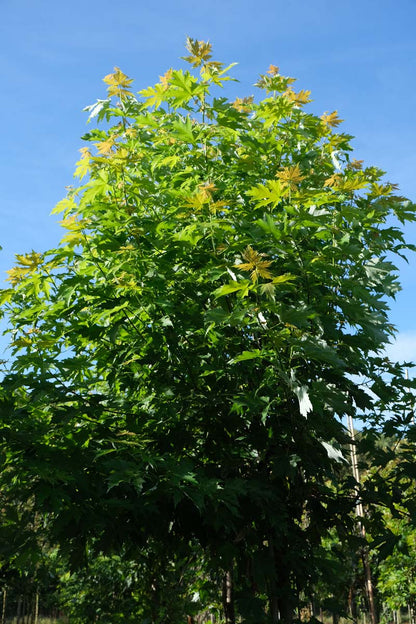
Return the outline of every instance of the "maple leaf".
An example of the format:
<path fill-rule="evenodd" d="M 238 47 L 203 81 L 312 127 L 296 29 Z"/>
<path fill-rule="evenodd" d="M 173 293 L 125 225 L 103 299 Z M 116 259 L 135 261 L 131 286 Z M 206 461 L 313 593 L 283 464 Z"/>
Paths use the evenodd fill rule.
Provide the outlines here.
<path fill-rule="evenodd" d="M 275 287 L 273 283 L 271 282 L 267 282 L 263 284 L 262 284 L 260 288 L 261 294 L 262 294 L 269 298 L 274 300 L 275 291 Z"/>
<path fill-rule="evenodd" d="M 270 71 L 268 75 L 260 75 L 259 79 L 255 85 L 256 87 L 264 88 L 268 91 L 277 91 L 281 93 L 285 92 L 288 88 L 289 85 L 295 82 L 294 78 L 282 76 L 279 74 L 270 75 Z"/>
<path fill-rule="evenodd" d="M 267 72 L 269 74 L 272 76 L 276 76 L 279 72 L 279 67 L 272 64 L 271 64 Z"/>
<path fill-rule="evenodd" d="M 281 170 L 282 171 L 277 172 L 276 177 L 280 179 L 284 185 L 288 186 L 292 190 L 296 190 L 296 185 L 306 178 L 302 175 L 298 164 L 295 165 L 286 167 Z"/>
<path fill-rule="evenodd" d="M 262 258 L 266 257 L 266 254 L 257 252 L 250 246 L 248 246 L 242 255 L 246 262 L 234 265 L 237 268 L 244 271 L 250 271 L 250 276 L 253 282 L 257 282 L 259 276 L 268 279 L 272 279 L 272 275 L 268 269 L 272 262 L 267 260 L 262 260 Z"/>
<path fill-rule="evenodd" d="M 201 65 L 206 63 L 212 56 L 211 52 L 212 48 L 212 45 L 209 41 L 205 42 L 201 40 L 193 39 L 187 36 L 186 47 L 187 51 L 189 52 L 189 56 L 181 57 L 186 61 L 193 65 L 193 67 L 198 67 Z"/>
<path fill-rule="evenodd" d="M 236 109 L 237 111 L 242 112 L 249 112 L 251 109 L 251 104 L 253 103 L 254 97 L 255 96 L 251 96 L 249 97 L 240 98 L 238 96 L 232 104 L 232 107 Z"/>
<path fill-rule="evenodd" d="M 169 88 L 169 84 L 170 80 L 172 77 L 173 73 L 173 69 L 171 67 L 164 75 L 159 77 L 160 78 L 160 82 L 165 90 L 166 90 Z"/>
<path fill-rule="evenodd" d="M 398 188 L 396 184 L 389 183 L 385 184 L 372 183 L 371 186 L 371 196 L 376 197 L 388 196 L 392 194 L 393 190 L 397 190 L 397 188 Z"/>
<path fill-rule="evenodd" d="M 332 113 L 325 112 L 320 118 L 324 123 L 326 125 L 329 127 L 336 127 L 340 125 L 344 120 L 339 118 L 338 116 L 338 112 L 337 111 L 333 111 Z"/>
<path fill-rule="evenodd" d="M 91 153 L 88 147 L 80 147 L 81 159 L 77 162 L 77 166 L 74 173 L 74 177 L 81 179 L 89 172 L 90 163 L 91 159 Z"/>
<path fill-rule="evenodd" d="M 311 93 L 311 91 L 306 90 L 302 90 L 297 93 L 292 89 L 289 89 L 283 94 L 287 97 L 294 103 L 299 105 L 306 104 L 312 101 L 310 97 Z"/>
<path fill-rule="evenodd" d="M 95 144 L 99 153 L 105 156 L 107 156 L 111 153 L 113 148 L 115 144 L 115 140 L 114 137 L 110 137 L 104 141 Z"/>
<path fill-rule="evenodd" d="M 199 211 L 203 209 L 205 205 L 212 203 L 212 193 L 217 190 L 217 189 L 213 183 L 208 183 L 199 185 L 197 192 L 190 196 L 186 198 L 186 206 L 195 210 L 195 211 Z"/>
<path fill-rule="evenodd" d="M 359 176 L 355 175 L 353 178 L 343 178 L 339 186 L 339 190 L 346 192 L 350 192 L 361 189 L 368 185 L 369 183 L 363 175 Z"/>
<path fill-rule="evenodd" d="M 20 336 L 11 342 L 11 346 L 22 348 L 31 346 L 33 342 L 31 338 L 27 336 Z"/>
<path fill-rule="evenodd" d="M 355 159 L 351 161 L 347 166 L 348 169 L 357 170 L 361 170 L 364 161 L 363 160 L 359 160 Z"/>
<path fill-rule="evenodd" d="M 62 238 L 61 243 L 66 244 L 72 247 L 82 244 L 88 237 L 84 231 L 84 227 L 85 229 L 90 222 L 86 219 L 80 219 L 75 215 L 73 215 L 59 222 L 61 226 L 70 232 Z"/>
<path fill-rule="evenodd" d="M 146 98 L 147 104 L 149 107 L 154 105 L 157 110 L 163 102 L 165 98 L 165 92 L 168 90 L 162 82 L 157 84 L 153 87 L 149 87 L 140 91 L 139 94 Z"/>
<path fill-rule="evenodd" d="M 325 180 L 324 185 L 324 186 L 329 187 L 338 187 L 342 179 L 342 175 L 338 173 L 336 173 L 331 176 Z"/>
<path fill-rule="evenodd" d="M 72 215 L 60 221 L 59 224 L 66 229 L 76 232 L 82 231 L 82 229 L 86 227 L 89 222 L 88 219 L 79 219 L 76 215 Z"/>
<path fill-rule="evenodd" d="M 91 153 L 88 147 L 83 147 L 79 149 L 79 151 L 81 154 L 81 159 L 88 159 L 91 157 Z"/>
<path fill-rule="evenodd" d="M 109 96 L 117 96 L 122 97 L 130 94 L 129 87 L 133 81 L 117 67 L 114 67 L 114 73 L 109 74 L 104 77 L 103 80 L 107 85 L 109 85 L 107 89 Z"/>
<path fill-rule="evenodd" d="M 186 198 L 186 206 L 192 209 L 197 212 L 203 209 L 203 208 L 209 201 L 206 194 L 201 191 L 197 192 L 197 193 Z"/>
<path fill-rule="evenodd" d="M 42 263 L 43 259 L 42 255 L 32 250 L 32 252 L 25 254 L 16 254 L 16 258 L 19 264 L 23 266 L 27 267 L 31 270 L 35 269 Z"/>
<path fill-rule="evenodd" d="M 128 137 L 136 137 L 137 135 L 137 129 L 131 127 L 126 129 L 125 134 Z"/>
<path fill-rule="evenodd" d="M 207 183 L 199 185 L 199 188 L 202 194 L 206 196 L 207 200 L 212 198 L 212 193 L 219 189 L 212 183 Z"/>
<path fill-rule="evenodd" d="M 18 283 L 28 275 L 34 272 L 43 261 L 43 255 L 33 251 L 27 254 L 16 254 L 17 266 L 16 266 L 9 270 L 7 272 L 9 276 L 7 279 L 12 285 L 16 285 Z"/>
<path fill-rule="evenodd" d="M 369 184 L 362 172 L 358 171 L 349 177 L 344 176 L 340 173 L 336 173 L 331 176 L 324 181 L 324 186 L 336 188 L 342 192 L 351 192 L 363 188 Z"/>

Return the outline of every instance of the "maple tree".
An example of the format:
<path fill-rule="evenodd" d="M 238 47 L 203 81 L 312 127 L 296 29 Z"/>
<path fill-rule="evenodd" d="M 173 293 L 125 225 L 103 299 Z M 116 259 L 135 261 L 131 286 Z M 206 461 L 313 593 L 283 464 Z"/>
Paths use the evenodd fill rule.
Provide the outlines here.
<path fill-rule="evenodd" d="M 3 312 L 8 316 L 11 356 L 1 387 L 3 487 L 45 521 L 39 528 L 79 566 L 88 552 L 124 551 L 130 559 L 147 552 L 143 575 L 148 592 L 142 616 L 154 622 L 180 622 L 163 608 L 165 576 L 154 571 L 168 568 L 189 584 L 176 592 L 182 596 L 192 590 L 198 598 L 179 603 L 191 613 L 205 610 L 217 591 L 226 623 L 290 621 L 296 608 L 312 594 L 322 540 L 332 530 L 344 537 L 354 533 L 355 490 L 342 467 L 344 446 L 349 441 L 341 419 L 348 414 L 362 417 L 375 429 L 383 426 L 387 409 L 391 428 L 403 426 L 403 408 L 411 397 L 403 366 L 392 363 L 381 352 L 395 332 L 389 321 L 387 300 L 400 289 L 392 256 L 409 250 L 401 230 L 389 220 L 414 220 L 414 205 L 396 194 L 394 185 L 382 182 L 383 172 L 351 158 L 350 136 L 334 131 L 342 123 L 335 111 L 318 117 L 304 110 L 311 92 L 294 90 L 293 81 L 272 65 L 256 84 L 265 94 L 259 102 L 251 96 L 230 101 L 212 92 L 230 80 L 230 67 L 212 60 L 210 43 L 189 39 L 186 59 L 193 71 L 169 69 L 156 85 L 132 94 L 132 81 L 118 68 L 104 78 L 109 96 L 87 108 L 91 119 L 106 123 L 87 132 L 75 174 L 80 181 L 56 207 L 66 233 L 57 249 L 20 255 L 9 273 L 10 288 L 2 292 Z"/>

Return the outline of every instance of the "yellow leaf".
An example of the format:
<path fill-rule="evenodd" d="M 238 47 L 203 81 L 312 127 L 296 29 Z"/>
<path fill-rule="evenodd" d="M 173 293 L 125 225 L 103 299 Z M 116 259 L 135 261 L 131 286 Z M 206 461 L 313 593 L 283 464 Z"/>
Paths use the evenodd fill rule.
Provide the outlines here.
<path fill-rule="evenodd" d="M 26 277 L 26 276 L 29 272 L 28 270 L 21 267 L 14 267 L 11 269 L 5 272 L 9 275 L 8 276 L 5 281 L 9 281 L 13 286 L 17 284 Z"/>
<path fill-rule="evenodd" d="M 268 268 L 272 263 L 271 261 L 263 260 L 261 259 L 266 256 L 266 254 L 257 252 L 250 246 L 248 246 L 242 255 L 246 262 L 234 265 L 237 268 L 244 271 L 250 271 L 250 276 L 253 282 L 257 282 L 259 276 L 267 279 L 271 279 L 273 277 Z"/>
<path fill-rule="evenodd" d="M 361 170 L 364 161 L 362 160 L 358 160 L 354 159 L 349 163 L 347 167 L 348 169 L 357 170 Z"/>
<path fill-rule="evenodd" d="M 284 167 L 281 171 L 277 172 L 276 176 L 284 185 L 289 186 L 290 189 L 295 190 L 297 185 L 306 178 L 301 173 L 300 167 L 297 163 L 296 165 Z"/>
<path fill-rule="evenodd" d="M 79 177 L 77 178 L 82 179 L 89 171 L 91 159 L 91 153 L 88 147 L 80 148 L 81 158 L 77 163 L 76 169 L 74 173 L 74 177 Z"/>
<path fill-rule="evenodd" d="M 67 244 L 71 247 L 77 246 L 83 244 L 81 243 L 85 243 L 88 237 L 81 232 L 71 232 L 63 237 L 60 242 L 62 244 Z"/>
<path fill-rule="evenodd" d="M 248 112 L 252 109 L 251 105 L 253 102 L 254 98 L 255 97 L 252 96 L 248 97 L 241 98 L 237 97 L 232 105 L 237 111 L 242 112 Z"/>
<path fill-rule="evenodd" d="M 160 76 L 160 82 L 165 90 L 167 90 L 169 87 L 169 82 L 172 77 L 173 71 L 173 69 L 171 68 L 162 76 Z"/>
<path fill-rule="evenodd" d="M 342 192 L 350 192 L 361 189 L 367 186 L 369 183 L 361 171 L 358 171 L 349 176 L 345 176 L 339 173 L 334 174 L 325 180 L 324 186 L 336 188 L 338 190 Z"/>
<path fill-rule="evenodd" d="M 7 272 L 9 276 L 7 279 L 12 285 L 16 285 L 18 283 L 27 276 L 32 273 L 42 264 L 43 260 L 43 256 L 40 254 L 33 251 L 28 254 L 16 254 L 17 266 L 16 266 L 9 270 Z"/>
<path fill-rule="evenodd" d="M 66 244 L 72 246 L 80 245 L 86 242 L 87 236 L 84 231 L 87 226 L 89 222 L 87 219 L 79 219 L 74 215 L 73 215 L 63 220 L 59 224 L 70 232 L 62 238 L 61 243 Z"/>
<path fill-rule="evenodd" d="M 200 192 L 201 191 L 209 201 L 212 197 L 212 193 L 218 190 L 213 183 L 206 183 L 199 185 Z"/>
<path fill-rule="evenodd" d="M 325 180 L 324 185 L 324 186 L 329 187 L 337 187 L 340 183 L 342 179 L 342 175 L 338 173 L 336 173 L 331 176 Z"/>
<path fill-rule="evenodd" d="M 344 120 L 339 118 L 338 116 L 338 112 L 336 110 L 331 113 L 326 112 L 320 117 L 326 126 L 331 127 L 336 127 L 340 125 Z"/>
<path fill-rule="evenodd" d="M 128 150 L 124 147 L 120 147 L 116 152 L 115 154 L 112 154 L 111 159 L 112 160 L 124 161 L 128 159 L 130 154 L 129 154 Z"/>
<path fill-rule="evenodd" d="M 107 90 L 110 97 L 114 95 L 121 97 L 130 94 L 129 87 L 133 81 L 117 67 L 114 68 L 114 73 L 106 75 L 102 80 L 108 85 L 109 85 Z"/>
<path fill-rule="evenodd" d="M 186 206 L 193 209 L 193 210 L 198 211 L 202 210 L 204 206 L 210 202 L 209 198 L 207 197 L 206 193 L 202 192 L 203 191 L 199 191 L 193 195 L 186 198 Z"/>
<path fill-rule="evenodd" d="M 137 136 L 137 129 L 132 127 L 130 127 L 126 129 L 125 134 L 128 137 L 133 137 Z"/>
<path fill-rule="evenodd" d="M 42 255 L 36 252 L 32 251 L 31 253 L 27 254 L 16 254 L 16 258 L 19 264 L 23 266 L 28 267 L 30 270 L 35 269 L 42 263 L 43 259 Z"/>
<path fill-rule="evenodd" d="M 301 105 L 306 104 L 312 101 L 310 97 L 312 91 L 302 90 L 297 93 L 293 89 L 289 89 L 283 94 L 296 104 Z"/>
<path fill-rule="evenodd" d="M 276 76 L 279 72 L 279 67 L 272 64 L 271 64 L 267 72 L 269 74 L 272 76 Z"/>
<path fill-rule="evenodd" d="M 89 223 L 88 219 L 79 219 L 74 215 L 73 215 L 59 222 L 60 225 L 66 229 L 74 232 L 76 231 L 80 231 L 86 227 Z"/>
<path fill-rule="evenodd" d="M 112 136 L 110 137 L 104 141 L 95 144 L 99 153 L 105 156 L 107 156 L 111 153 L 113 148 L 115 144 L 115 140 Z"/>
<path fill-rule="evenodd" d="M 58 214 L 65 211 L 66 215 L 67 214 L 78 207 L 77 206 L 75 202 L 72 198 L 64 198 L 56 204 L 51 214 Z"/>
<path fill-rule="evenodd" d="M 205 205 L 212 203 L 212 193 L 216 191 L 217 189 L 213 183 L 208 182 L 203 184 L 199 185 L 197 192 L 190 196 L 186 198 L 186 205 L 196 211 L 202 210 Z"/>
<path fill-rule="evenodd" d="M 389 183 L 385 184 L 386 185 L 376 183 L 372 183 L 371 186 L 371 196 L 376 197 L 388 196 L 392 194 L 393 190 L 397 190 L 397 185 Z"/>
<path fill-rule="evenodd" d="M 18 348 L 22 348 L 27 347 L 32 345 L 32 340 L 27 336 L 20 336 L 13 341 L 12 340 L 11 345 Z"/>
<path fill-rule="evenodd" d="M 212 50 L 212 45 L 209 41 L 205 42 L 201 40 L 193 39 L 187 36 L 186 46 L 189 56 L 183 57 L 182 58 L 193 65 L 194 67 L 198 67 L 203 64 L 205 64 L 212 56 L 211 52 Z"/>

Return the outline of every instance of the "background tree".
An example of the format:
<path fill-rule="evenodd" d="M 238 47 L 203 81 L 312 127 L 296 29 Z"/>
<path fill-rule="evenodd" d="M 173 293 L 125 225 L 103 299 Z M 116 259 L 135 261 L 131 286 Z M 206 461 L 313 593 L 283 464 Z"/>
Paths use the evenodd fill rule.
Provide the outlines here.
<path fill-rule="evenodd" d="M 3 486 L 10 495 L 33 501 L 33 509 L 46 520 L 49 542 L 59 544 L 77 568 L 89 553 L 115 551 L 131 558 L 146 551 L 157 566 L 175 566 L 178 579 L 183 560 L 221 596 L 225 622 L 289 621 L 311 594 L 320 562 L 320 544 L 329 532 L 353 535 L 355 494 L 343 467 L 342 449 L 349 440 L 341 420 L 346 414 L 368 418 L 372 429 L 380 423 L 379 411 L 391 410 L 393 428 L 407 398 L 403 367 L 390 363 L 381 352 L 395 331 L 388 319 L 387 299 L 400 289 L 392 257 L 410 248 L 391 219 L 414 219 L 413 205 L 394 193 L 395 186 L 381 181 L 384 172 L 350 158 L 350 136 L 335 132 L 341 121 L 335 111 L 318 117 L 304 110 L 311 93 L 294 90 L 292 78 L 284 77 L 274 65 L 257 81 L 264 99 L 214 97 L 211 92 L 229 79 L 229 67 L 211 59 L 210 43 L 188 39 L 186 59 L 193 71 L 169 69 L 156 85 L 132 95 L 130 79 L 118 69 L 104 78 L 109 97 L 89 107 L 90 117 L 106 123 L 87 133 L 75 176 L 85 180 L 55 207 L 67 232 L 57 250 L 17 256 L 17 265 L 8 272 L 11 288 L 2 292 L 3 308 L 8 317 L 12 354 L 2 385 Z M 179 622 L 178 616 L 162 609 L 163 583 L 147 569 L 153 622 Z"/>

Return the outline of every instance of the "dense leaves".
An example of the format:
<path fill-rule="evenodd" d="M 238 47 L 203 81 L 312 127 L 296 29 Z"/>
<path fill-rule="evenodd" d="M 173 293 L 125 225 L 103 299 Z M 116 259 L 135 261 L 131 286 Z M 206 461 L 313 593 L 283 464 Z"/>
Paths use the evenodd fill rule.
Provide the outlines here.
<path fill-rule="evenodd" d="M 351 158 L 350 136 L 335 131 L 341 122 L 335 111 L 318 117 L 304 110 L 310 92 L 294 90 L 293 81 L 273 66 L 257 81 L 264 99 L 238 98 L 232 102 L 214 92 L 229 79 L 229 67 L 211 59 L 211 46 L 189 39 L 187 59 L 193 70 L 169 70 L 156 85 L 132 94 L 131 80 L 118 68 L 104 79 L 109 96 L 86 109 L 102 125 L 87 132 L 75 176 L 81 181 L 56 208 L 66 232 L 58 249 L 18 256 L 1 299 L 9 322 L 11 358 L 1 386 L 3 487 L 45 519 L 39 530 L 68 553 L 76 567 L 89 551 L 122 551 L 131 559 L 144 552 L 158 561 L 195 563 L 195 552 L 203 553 L 204 578 L 220 591 L 224 581 L 223 608 L 228 622 L 238 613 L 247 622 L 288 620 L 301 597 L 309 595 L 321 560 L 321 540 L 335 531 L 342 541 L 354 533 L 355 490 L 344 466 L 347 436 L 341 420 L 348 414 L 362 417 L 372 429 L 383 426 L 388 409 L 393 430 L 403 425 L 403 408 L 412 398 L 403 368 L 388 361 L 382 350 L 395 332 L 388 318 L 388 299 L 400 289 L 393 258 L 409 249 L 396 223 L 415 218 L 412 204 L 396 194 L 394 185 L 383 181 L 383 172 Z M 173 613 L 153 614 L 152 621 L 180 622 Z"/>

